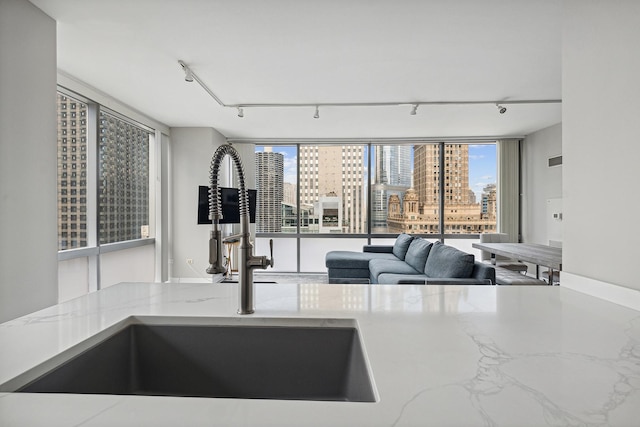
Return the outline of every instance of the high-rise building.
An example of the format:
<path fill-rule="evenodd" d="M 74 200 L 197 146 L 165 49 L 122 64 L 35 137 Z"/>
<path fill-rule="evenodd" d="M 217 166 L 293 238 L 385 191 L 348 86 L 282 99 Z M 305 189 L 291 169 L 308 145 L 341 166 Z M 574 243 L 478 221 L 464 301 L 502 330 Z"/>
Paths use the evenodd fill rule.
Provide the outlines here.
<path fill-rule="evenodd" d="M 372 232 L 387 232 L 387 223 L 389 196 L 396 195 L 400 197 L 411 187 L 412 173 L 411 155 L 412 147 L 400 145 L 376 145 L 374 148 L 375 166 L 374 173 L 374 182 L 372 186 L 371 214 L 372 216 Z"/>
<path fill-rule="evenodd" d="M 444 193 L 442 197 L 444 201 L 444 234 L 461 234 L 495 232 L 496 228 L 496 197 L 495 184 L 486 187 L 482 197 L 483 203 L 476 203 L 476 198 L 469 186 L 469 157 L 467 144 L 444 144 L 444 169 L 440 171 L 440 144 L 429 144 L 414 146 L 414 187 L 405 192 L 404 199 L 394 196 L 389 198 L 388 228 L 390 232 L 425 233 L 439 233 L 440 217 L 440 180 L 444 180 Z"/>
<path fill-rule="evenodd" d="M 59 93 L 57 97 L 58 134 L 58 249 L 62 250 L 83 247 L 87 246 L 87 148 L 87 105 L 79 101 Z"/>
<path fill-rule="evenodd" d="M 440 200 L 439 187 L 440 179 L 444 179 L 445 192 L 444 197 L 445 205 L 471 205 L 469 181 L 469 157 L 467 144 L 446 144 L 444 156 L 444 170 L 441 175 L 439 168 L 440 144 L 427 144 L 425 145 L 415 145 L 414 150 L 414 187 L 418 194 L 421 204 L 428 206 L 438 205 Z"/>
<path fill-rule="evenodd" d="M 100 154 L 98 161 L 98 219 L 99 243 L 104 244 L 139 239 L 144 235 L 148 235 L 149 221 L 149 149 L 150 131 L 110 113 L 98 111 L 98 150 Z"/>
<path fill-rule="evenodd" d="M 332 192 L 326 195 L 320 196 L 319 201 L 315 204 L 318 217 L 318 228 L 320 233 L 338 233 L 342 232 L 341 224 L 343 223 L 341 206 L 342 202 L 340 197 Z"/>
<path fill-rule="evenodd" d="M 284 182 L 283 187 L 283 202 L 290 205 L 295 206 L 297 205 L 297 189 L 296 185 L 292 183 Z"/>
<path fill-rule="evenodd" d="M 485 186 L 483 190 L 482 197 L 482 213 L 485 215 L 495 215 L 496 211 L 496 184 L 490 184 Z"/>
<path fill-rule="evenodd" d="M 257 196 L 256 217 L 256 232 L 282 232 L 282 206 L 284 195 L 284 187 L 283 183 L 284 175 L 284 156 L 280 153 L 275 153 L 271 151 L 270 147 L 266 147 L 264 152 L 255 152 Z"/>
<path fill-rule="evenodd" d="M 469 199 L 470 203 L 474 204 L 477 203 L 477 199 L 476 195 L 474 191 L 470 189 L 469 192 Z"/>
<path fill-rule="evenodd" d="M 317 207 L 321 197 L 334 193 L 341 199 L 341 216 L 342 222 L 339 226 L 345 233 L 363 233 L 367 232 L 366 223 L 366 215 L 364 151 L 365 147 L 361 145 L 328 146 L 306 145 L 301 145 L 299 151 L 300 204 L 305 205 L 314 205 L 314 215 L 318 215 Z"/>

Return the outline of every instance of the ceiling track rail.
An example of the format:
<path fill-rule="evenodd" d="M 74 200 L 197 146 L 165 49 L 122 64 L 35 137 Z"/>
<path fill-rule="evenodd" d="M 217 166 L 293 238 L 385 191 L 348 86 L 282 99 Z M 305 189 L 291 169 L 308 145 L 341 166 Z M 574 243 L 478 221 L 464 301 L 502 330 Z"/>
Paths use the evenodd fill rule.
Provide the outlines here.
<path fill-rule="evenodd" d="M 506 99 L 498 100 L 470 100 L 448 101 L 424 101 L 426 100 L 412 101 L 374 102 L 331 102 L 309 103 L 242 103 L 226 104 L 202 81 L 184 61 L 178 60 L 179 64 L 185 73 L 185 81 L 190 82 L 196 81 L 220 106 L 228 108 L 234 108 L 239 110 L 239 116 L 243 117 L 241 109 L 248 108 L 316 108 L 316 112 L 319 107 L 378 107 L 409 106 L 413 107 L 410 114 L 415 116 L 418 106 L 439 106 L 480 105 L 497 105 L 501 114 L 507 110 L 500 106 L 508 105 L 529 104 L 557 104 L 562 103 L 562 99 L 542 99 L 510 100 Z"/>

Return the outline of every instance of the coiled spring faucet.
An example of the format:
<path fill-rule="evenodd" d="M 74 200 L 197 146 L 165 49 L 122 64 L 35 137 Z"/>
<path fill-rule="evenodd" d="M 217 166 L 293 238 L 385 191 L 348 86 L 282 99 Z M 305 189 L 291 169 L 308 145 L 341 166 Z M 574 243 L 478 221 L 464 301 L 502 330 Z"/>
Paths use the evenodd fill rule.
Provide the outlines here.
<path fill-rule="evenodd" d="M 211 160 L 209 195 L 210 214 L 213 226 L 209 243 L 209 266 L 206 271 L 210 274 L 222 273 L 225 271 L 222 261 L 222 241 L 219 223 L 221 216 L 221 201 L 218 182 L 221 162 L 226 155 L 230 156 L 236 169 L 239 185 L 240 232 L 238 253 L 239 257 L 238 274 L 239 296 L 238 314 L 251 314 L 255 312 L 254 297 L 253 270 L 257 268 L 265 269 L 269 266 L 273 267 L 273 240 L 270 241 L 271 259 L 264 256 L 253 256 L 253 247 L 250 241 L 249 223 L 250 223 L 248 196 L 245 186 L 244 169 L 238 152 L 229 144 L 218 147 Z"/>

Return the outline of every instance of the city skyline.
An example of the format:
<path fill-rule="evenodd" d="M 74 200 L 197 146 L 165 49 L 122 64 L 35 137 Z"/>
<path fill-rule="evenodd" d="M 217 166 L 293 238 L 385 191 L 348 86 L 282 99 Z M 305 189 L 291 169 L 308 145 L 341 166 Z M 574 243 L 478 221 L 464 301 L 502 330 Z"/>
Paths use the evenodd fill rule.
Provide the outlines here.
<path fill-rule="evenodd" d="M 477 200 L 481 200 L 483 190 L 486 186 L 497 182 L 496 171 L 496 144 L 469 144 L 469 186 L 476 195 Z M 286 146 L 271 146 L 274 152 L 283 153 L 284 177 L 284 182 L 296 185 L 297 177 L 297 148 L 294 144 Z M 264 146 L 256 146 L 256 152 L 264 151 Z M 413 172 L 413 149 L 410 161 L 412 174 Z M 372 158 L 372 165 L 375 165 L 375 158 Z M 368 150 L 365 149 L 363 155 L 366 156 Z M 365 177 L 367 172 L 367 166 L 365 163 Z"/>

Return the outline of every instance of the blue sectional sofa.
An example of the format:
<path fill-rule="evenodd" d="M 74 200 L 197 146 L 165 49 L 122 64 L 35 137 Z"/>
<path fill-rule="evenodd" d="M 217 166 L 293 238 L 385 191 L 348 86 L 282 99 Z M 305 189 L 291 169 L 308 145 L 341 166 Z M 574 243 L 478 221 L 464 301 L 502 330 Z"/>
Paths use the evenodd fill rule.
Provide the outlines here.
<path fill-rule="evenodd" d="M 475 261 L 474 256 L 439 242 L 431 242 L 422 238 L 403 233 L 398 236 L 394 245 L 365 245 L 362 252 L 344 251 L 332 251 L 326 254 L 325 263 L 328 270 L 329 283 L 411 284 L 495 284 L 495 269 L 491 265 Z"/>

